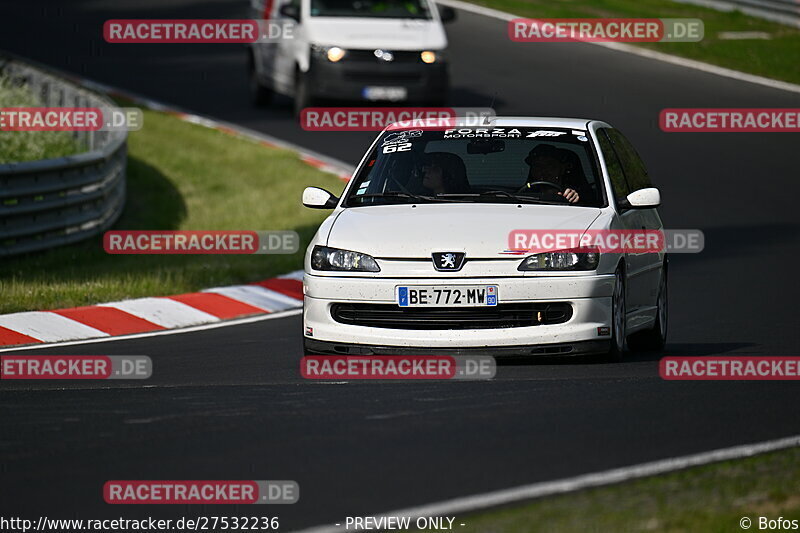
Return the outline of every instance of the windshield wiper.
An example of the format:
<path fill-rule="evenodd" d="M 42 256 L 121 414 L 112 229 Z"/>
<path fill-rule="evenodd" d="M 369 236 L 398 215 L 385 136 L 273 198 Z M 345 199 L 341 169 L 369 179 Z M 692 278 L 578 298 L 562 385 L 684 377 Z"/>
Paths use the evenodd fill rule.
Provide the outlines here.
<path fill-rule="evenodd" d="M 347 200 L 350 201 L 368 198 L 403 198 L 418 201 L 447 201 L 443 199 L 440 200 L 434 197 L 418 195 L 399 191 L 389 191 L 379 194 L 374 194 L 356 195 L 352 196 Z"/>
<path fill-rule="evenodd" d="M 453 197 L 476 198 L 491 196 L 498 197 L 506 197 L 516 202 L 525 203 L 550 203 L 529 197 L 522 197 L 506 191 L 500 190 L 490 190 L 488 191 L 484 191 L 480 193 L 455 193 L 437 194 L 436 197 Z"/>

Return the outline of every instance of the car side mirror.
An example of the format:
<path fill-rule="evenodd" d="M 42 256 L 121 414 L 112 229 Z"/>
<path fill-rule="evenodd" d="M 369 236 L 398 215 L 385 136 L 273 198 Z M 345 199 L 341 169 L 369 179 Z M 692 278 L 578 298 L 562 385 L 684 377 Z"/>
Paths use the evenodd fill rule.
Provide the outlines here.
<path fill-rule="evenodd" d="M 655 208 L 659 206 L 661 202 L 659 189 L 651 187 L 638 190 L 631 193 L 627 196 L 627 207 L 634 209 L 640 209 Z"/>
<path fill-rule="evenodd" d="M 300 8 L 296 5 L 286 3 L 279 8 L 279 14 L 287 18 L 300 22 Z"/>
<path fill-rule="evenodd" d="M 438 6 L 439 11 L 439 15 L 442 23 L 448 23 L 454 21 L 456 18 L 456 11 L 452 7 L 446 6 Z"/>
<path fill-rule="evenodd" d="M 323 189 L 315 187 L 308 187 L 303 191 L 302 202 L 305 207 L 319 209 L 334 209 L 338 203 L 339 199 L 329 192 Z"/>

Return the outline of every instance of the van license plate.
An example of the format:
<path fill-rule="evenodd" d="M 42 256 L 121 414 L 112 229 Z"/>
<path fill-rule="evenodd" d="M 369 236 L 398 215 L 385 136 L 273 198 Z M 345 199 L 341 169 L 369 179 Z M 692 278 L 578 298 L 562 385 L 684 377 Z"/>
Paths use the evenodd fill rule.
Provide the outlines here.
<path fill-rule="evenodd" d="M 376 101 L 378 100 L 395 101 L 401 101 L 407 99 L 407 89 L 404 87 L 393 87 L 371 86 L 363 88 L 362 95 L 366 100 Z"/>

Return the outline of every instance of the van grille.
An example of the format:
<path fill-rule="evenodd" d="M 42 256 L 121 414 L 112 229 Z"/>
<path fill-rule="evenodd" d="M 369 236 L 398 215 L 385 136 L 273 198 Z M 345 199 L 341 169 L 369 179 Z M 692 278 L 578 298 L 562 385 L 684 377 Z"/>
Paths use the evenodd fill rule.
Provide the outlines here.
<path fill-rule="evenodd" d="M 345 58 L 346 61 L 352 61 L 367 62 L 379 64 L 387 63 L 375 56 L 375 50 L 351 50 L 353 49 L 347 51 Z M 390 50 L 393 56 L 393 61 L 388 63 L 422 63 L 419 51 L 394 51 Z"/>
<path fill-rule="evenodd" d="M 421 74 L 417 72 L 380 71 L 374 70 L 365 72 L 357 71 L 345 71 L 344 76 L 350 81 L 362 83 L 395 83 L 399 84 L 419 82 L 422 78 Z"/>

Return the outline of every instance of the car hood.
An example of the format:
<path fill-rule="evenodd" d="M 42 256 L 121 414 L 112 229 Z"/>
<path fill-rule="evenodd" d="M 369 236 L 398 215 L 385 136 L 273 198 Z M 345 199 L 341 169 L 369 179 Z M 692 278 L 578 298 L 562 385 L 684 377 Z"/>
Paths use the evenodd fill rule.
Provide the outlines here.
<path fill-rule="evenodd" d="M 442 50 L 448 45 L 445 34 L 440 22 L 432 20 L 392 19 L 349 17 L 310 17 L 304 24 L 309 42 L 324 46 L 337 46 L 347 49 L 384 49 L 389 51 L 398 50 Z"/>
<path fill-rule="evenodd" d="M 465 251 L 468 257 L 477 258 L 506 257 L 509 250 L 508 236 L 512 230 L 586 230 L 602 211 L 597 208 L 570 206 L 500 204 L 432 204 L 417 205 L 374 206 L 344 209 L 334 221 L 327 242 L 328 246 L 365 253 L 381 258 L 429 258 L 431 253 L 445 251 Z"/>

